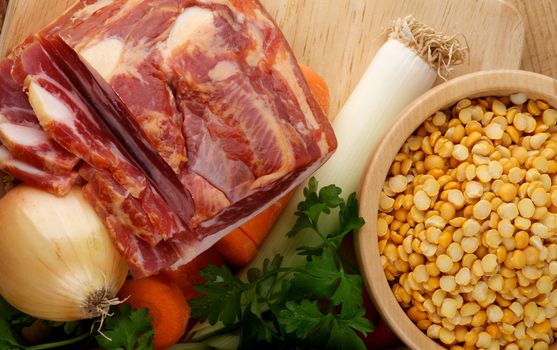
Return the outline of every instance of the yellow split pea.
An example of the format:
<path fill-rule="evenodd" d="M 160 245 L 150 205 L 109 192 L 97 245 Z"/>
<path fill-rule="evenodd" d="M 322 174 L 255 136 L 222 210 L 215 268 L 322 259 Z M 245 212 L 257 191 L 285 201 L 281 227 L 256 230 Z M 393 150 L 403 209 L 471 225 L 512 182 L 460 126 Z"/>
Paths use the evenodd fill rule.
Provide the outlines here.
<path fill-rule="evenodd" d="M 450 349 L 547 349 L 557 331 L 557 184 L 557 110 L 544 101 L 529 99 L 521 93 L 509 96 L 464 99 L 448 109 L 436 112 L 403 145 L 392 166 L 381 195 L 377 232 L 382 255 L 381 260 L 395 296 L 417 326 L 429 336 Z"/>

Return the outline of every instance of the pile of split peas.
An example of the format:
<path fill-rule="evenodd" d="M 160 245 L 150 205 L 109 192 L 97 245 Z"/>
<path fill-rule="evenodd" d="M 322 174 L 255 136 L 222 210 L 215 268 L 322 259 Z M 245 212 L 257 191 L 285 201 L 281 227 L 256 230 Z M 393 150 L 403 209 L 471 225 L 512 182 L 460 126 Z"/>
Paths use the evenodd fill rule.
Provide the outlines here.
<path fill-rule="evenodd" d="M 464 99 L 447 109 L 430 116 L 403 145 L 391 166 L 381 194 L 377 231 L 382 265 L 394 295 L 412 321 L 431 338 L 451 349 L 547 349 L 557 331 L 557 292 L 554 287 L 557 276 L 557 111 L 542 100 L 528 99 L 524 93 L 509 96 Z"/>

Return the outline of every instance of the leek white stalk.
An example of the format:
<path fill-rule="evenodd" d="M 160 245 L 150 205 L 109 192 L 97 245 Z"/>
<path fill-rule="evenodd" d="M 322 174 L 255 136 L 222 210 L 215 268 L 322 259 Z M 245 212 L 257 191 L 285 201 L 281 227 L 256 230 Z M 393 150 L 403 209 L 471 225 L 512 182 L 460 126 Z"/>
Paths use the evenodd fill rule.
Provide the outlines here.
<path fill-rule="evenodd" d="M 389 40 L 381 47 L 349 98 L 333 122 L 333 126 L 338 142 L 338 148 L 331 158 L 313 175 L 321 186 L 334 184 L 342 189 L 345 196 L 358 190 L 361 179 L 367 167 L 369 157 L 382 136 L 404 107 L 431 88 L 439 74 L 443 77 L 450 71 L 451 64 L 461 63 L 463 59 L 463 51 L 455 38 L 441 35 L 410 17 L 398 20 L 392 27 Z M 303 199 L 303 184 L 294 195 L 260 248 L 258 255 L 246 270 L 253 266 L 260 266 L 264 260 L 278 254 L 283 254 L 285 266 L 295 266 L 304 259 L 296 254 L 296 247 L 317 244 L 316 236 L 299 234 L 294 239 L 286 239 L 285 235 L 295 223 L 297 218 L 294 214 L 298 203 Z M 327 233 L 327 221 L 322 230 Z"/>
<path fill-rule="evenodd" d="M 445 78 L 453 64 L 462 63 L 464 56 L 464 51 L 455 37 L 445 37 L 410 16 L 395 22 L 390 31 L 389 39 L 379 50 L 358 84 L 334 121 L 333 125 L 338 142 L 338 148 L 332 157 L 313 175 L 321 186 L 334 184 L 342 188 L 345 196 L 357 191 L 362 177 L 367 167 L 370 155 L 384 133 L 404 107 L 431 88 L 438 76 Z M 297 218 L 294 214 L 298 204 L 303 198 L 303 188 L 308 184 L 303 184 L 296 192 L 263 243 L 256 257 L 244 271 L 248 271 L 250 267 L 261 267 L 264 260 L 279 254 L 284 255 L 283 266 L 298 266 L 305 258 L 297 255 L 296 249 L 301 246 L 318 245 L 316 235 L 305 235 L 301 233 L 288 240 L 285 235 L 294 225 Z M 212 327 L 206 323 L 198 325 L 195 332 L 190 333 L 190 339 L 199 340 L 219 328 L 218 324 Z M 322 219 L 323 223 L 322 232 L 332 231 L 334 223 Z"/>
<path fill-rule="evenodd" d="M 41 319 L 57 321 L 70 321 L 108 315 L 109 306 L 117 302 L 115 297 L 124 282 L 127 275 L 128 267 L 113 245 L 108 233 L 96 213 L 83 196 L 79 188 L 74 188 L 64 197 L 57 197 L 34 188 L 22 185 L 10 190 L 0 201 L 0 294 L 12 305 L 23 312 Z"/>

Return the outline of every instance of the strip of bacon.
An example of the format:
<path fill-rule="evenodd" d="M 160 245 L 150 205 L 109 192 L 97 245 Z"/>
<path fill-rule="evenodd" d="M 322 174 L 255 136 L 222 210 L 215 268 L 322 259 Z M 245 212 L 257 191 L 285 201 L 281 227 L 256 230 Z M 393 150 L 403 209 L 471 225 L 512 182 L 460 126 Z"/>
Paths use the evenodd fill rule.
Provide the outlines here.
<path fill-rule="evenodd" d="M 52 193 L 63 196 L 69 192 L 80 176 L 75 171 L 69 175 L 54 175 L 24 162 L 13 157 L 5 147 L 0 146 L 0 170 L 1 170 L 12 175 L 18 179 L 25 182 L 30 185 L 39 188 L 51 189 Z"/>
<path fill-rule="evenodd" d="M 18 163 L 11 163 L 12 175 L 16 177 L 14 165 L 19 164 L 26 164 L 24 169 L 18 169 L 20 174 L 26 173 L 27 167 L 31 166 L 40 170 L 46 174 L 53 174 L 59 181 L 65 176 L 68 183 L 76 179 L 72 171 L 79 159 L 67 151 L 49 137 L 42 129 L 28 101 L 22 86 L 16 83 L 10 74 L 14 63 L 12 59 L 5 59 L 0 62 L 0 141 L 15 160 L 22 161 Z M 54 182 L 42 181 L 43 189 L 58 195 L 63 195 L 65 192 L 59 192 L 60 189 L 66 190 L 66 186 L 50 187 Z"/>
<path fill-rule="evenodd" d="M 69 175 L 79 159 L 63 149 L 49 137 L 43 130 L 32 127 L 23 126 L 9 123 L 0 123 L 0 141 L 10 152 L 15 158 L 35 165 L 37 168 L 42 169 L 56 175 Z"/>

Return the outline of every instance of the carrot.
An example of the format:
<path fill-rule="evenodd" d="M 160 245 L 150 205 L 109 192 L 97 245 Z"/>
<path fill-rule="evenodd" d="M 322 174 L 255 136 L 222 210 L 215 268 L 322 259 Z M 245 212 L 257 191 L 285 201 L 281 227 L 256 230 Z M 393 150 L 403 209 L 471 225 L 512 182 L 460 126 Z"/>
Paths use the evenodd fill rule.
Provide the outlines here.
<path fill-rule="evenodd" d="M 247 235 L 243 232 L 241 228 L 238 228 L 227 235 L 215 244 L 215 248 L 222 256 L 227 263 L 238 266 L 243 266 L 249 263 L 254 258 L 257 253 L 257 247 Z"/>
<path fill-rule="evenodd" d="M 320 76 L 312 69 L 304 64 L 300 64 L 300 67 L 312 93 L 323 110 L 326 115 L 329 113 L 329 90 L 327 85 L 321 76 Z"/>
<path fill-rule="evenodd" d="M 173 284 L 167 284 L 163 280 L 156 277 L 149 277 L 144 279 L 132 280 L 134 279 L 127 280 L 119 293 L 119 297 L 123 299 L 129 297 L 128 302 L 132 308 L 149 308 L 149 313 L 153 320 L 154 338 L 154 346 L 156 350 L 166 349 L 176 343 L 184 335 L 190 316 L 190 307 L 179 288 Z"/>
<path fill-rule="evenodd" d="M 238 266 L 243 266 L 247 264 L 254 258 L 257 253 L 257 249 L 269 231 L 292 196 L 292 192 L 285 195 L 268 208 L 257 215 L 231 233 L 226 236 L 215 245 L 216 250 L 220 253 L 226 262 Z"/>
<path fill-rule="evenodd" d="M 292 191 L 282 197 L 268 208 L 241 226 L 241 229 L 250 240 L 258 247 L 261 243 L 280 215 L 282 211 L 289 201 L 293 193 Z"/>
<path fill-rule="evenodd" d="M 186 300 L 190 300 L 190 299 L 199 297 L 203 294 L 194 289 L 194 285 L 199 285 L 205 282 L 200 273 L 201 270 L 212 264 L 218 266 L 222 266 L 223 262 L 222 258 L 215 248 L 210 248 L 198 256 L 190 262 L 174 270 L 169 269 L 161 271 L 158 276 L 169 283 L 174 283 L 180 288 Z"/>

